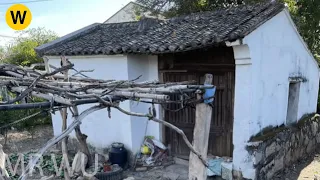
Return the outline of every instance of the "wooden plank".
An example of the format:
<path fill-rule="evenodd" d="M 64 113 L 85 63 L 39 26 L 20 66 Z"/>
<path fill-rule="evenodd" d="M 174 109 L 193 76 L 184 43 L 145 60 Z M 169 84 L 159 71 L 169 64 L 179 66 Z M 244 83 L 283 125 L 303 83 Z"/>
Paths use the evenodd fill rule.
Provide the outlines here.
<path fill-rule="evenodd" d="M 212 107 L 208 104 L 202 103 L 200 103 L 196 105 L 196 119 L 193 137 L 193 147 L 197 150 L 205 160 L 207 157 L 210 128 L 212 111 Z M 206 167 L 198 157 L 197 155 L 196 155 L 192 152 L 190 152 L 189 171 L 189 180 L 206 180 L 207 178 L 206 170 L 207 168 Z M 212 84 L 212 82 L 213 76 L 210 74 L 206 74 L 205 83 L 203 84 Z M 198 100 L 202 97 L 198 95 Z"/>
<path fill-rule="evenodd" d="M 226 110 L 226 107 L 223 107 L 219 102 L 223 101 L 223 96 L 227 90 L 226 82 L 223 81 L 225 75 L 224 73 L 215 75 L 214 84 L 218 86 L 216 92 L 216 98 L 213 115 L 212 120 L 210 132 L 212 136 L 210 139 L 209 146 L 208 150 L 210 154 L 221 156 L 231 156 L 229 149 L 219 150 L 219 144 L 223 144 L 223 149 L 225 146 L 227 135 L 228 127 L 221 126 L 223 120 L 219 115 L 218 111 L 222 113 Z M 180 128 L 185 132 L 190 132 L 190 136 L 192 141 L 192 136 L 195 123 L 195 109 L 191 108 L 187 108 L 182 111 L 178 112 L 165 111 L 165 119 Z M 166 129 L 166 143 L 171 145 L 171 149 L 174 156 L 181 156 L 189 155 L 189 151 L 187 147 L 183 141 L 180 136 L 175 136 L 176 133 L 171 131 L 170 129 Z M 186 80 L 198 80 L 198 84 L 204 83 L 204 77 L 202 73 L 193 74 L 188 72 L 189 73 L 164 73 L 164 82 L 168 81 L 172 82 Z M 180 108 L 181 105 L 173 104 L 171 105 L 167 105 L 167 109 L 171 109 L 172 110 Z M 178 96 L 174 96 L 173 99 L 178 99 Z M 187 95 L 192 96 L 192 93 Z M 189 133 L 186 133 L 188 137 Z M 219 86 L 223 88 L 218 88 Z M 223 136 L 220 138 L 218 137 Z"/>
<path fill-rule="evenodd" d="M 216 95 L 213 112 L 210 133 L 210 137 L 208 149 L 208 153 L 219 156 L 232 156 L 233 151 L 232 140 L 233 114 L 234 74 L 235 69 L 234 66 L 233 50 L 229 48 L 222 48 L 220 49 L 214 48 L 209 51 L 198 52 L 194 53 L 186 53 L 171 55 L 166 55 L 159 57 L 159 61 L 164 62 L 162 67 L 159 64 L 159 69 L 164 76 L 163 82 L 171 82 L 184 80 L 196 80 L 198 84 L 202 84 L 204 80 L 203 76 L 207 72 L 213 73 L 214 77 L 213 83 L 216 87 Z M 191 138 L 195 124 L 195 109 L 188 106 L 185 110 L 175 113 L 169 111 L 165 111 L 165 120 L 174 124 L 183 130 L 183 131 L 191 133 Z M 175 136 L 175 132 L 171 132 L 165 128 L 166 143 L 171 144 L 173 156 L 188 156 L 189 152 L 186 145 L 182 140 L 180 136 Z M 173 110 L 179 108 L 179 105 L 168 105 L 167 108 Z M 177 95 L 173 98 L 176 99 Z"/>

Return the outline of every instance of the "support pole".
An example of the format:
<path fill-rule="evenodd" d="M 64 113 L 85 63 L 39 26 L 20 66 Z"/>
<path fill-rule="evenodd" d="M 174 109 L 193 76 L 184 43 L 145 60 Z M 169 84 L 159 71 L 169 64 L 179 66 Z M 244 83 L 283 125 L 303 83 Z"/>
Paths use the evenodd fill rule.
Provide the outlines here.
<path fill-rule="evenodd" d="M 68 116 L 67 112 L 67 108 L 62 108 L 61 117 L 62 115 L 62 132 L 64 132 L 67 128 L 67 116 Z M 67 138 L 64 138 L 62 141 L 62 152 L 63 156 L 68 157 L 67 142 Z M 64 176 L 65 180 L 70 180 L 70 176 L 68 170 L 68 168 L 64 167 Z M 68 64 L 68 63 L 65 57 L 63 56 L 62 55 L 61 60 L 63 66 L 67 66 Z M 68 70 L 67 70 L 65 71 L 64 72 L 64 81 L 68 81 Z"/>
<path fill-rule="evenodd" d="M 62 119 L 62 132 L 66 131 L 67 127 L 67 108 L 62 108 L 60 111 L 60 112 Z M 62 141 L 61 145 L 62 147 L 62 155 L 66 157 L 68 157 L 67 142 L 67 138 L 64 138 Z M 44 61 L 45 65 L 46 73 L 50 73 L 51 72 L 49 63 L 48 58 L 44 57 Z M 64 176 L 65 180 L 70 180 L 70 178 L 68 170 L 65 166 L 64 169 Z M 63 66 L 69 65 L 65 57 L 63 57 L 65 56 L 61 57 L 61 62 Z M 68 81 L 68 70 L 67 70 L 63 72 L 64 76 L 64 81 Z"/>
<path fill-rule="evenodd" d="M 193 137 L 193 146 L 196 151 L 200 153 L 202 158 L 205 159 L 207 158 L 208 144 L 210 128 L 212 113 L 212 106 L 208 103 L 212 103 L 212 98 L 211 100 L 207 100 L 203 103 L 200 103 L 196 105 L 196 116 L 194 132 Z M 189 166 L 189 180 L 206 180 L 207 178 L 207 168 L 203 163 L 198 157 L 198 156 L 191 151 L 190 153 Z M 205 77 L 205 85 L 211 85 L 212 83 L 213 76 L 210 74 L 206 74 Z M 211 97 L 214 95 L 215 89 L 212 90 L 214 91 L 210 92 L 207 90 L 209 92 L 205 92 L 204 97 Z M 202 98 L 202 94 L 197 94 L 197 99 L 201 99 Z"/>

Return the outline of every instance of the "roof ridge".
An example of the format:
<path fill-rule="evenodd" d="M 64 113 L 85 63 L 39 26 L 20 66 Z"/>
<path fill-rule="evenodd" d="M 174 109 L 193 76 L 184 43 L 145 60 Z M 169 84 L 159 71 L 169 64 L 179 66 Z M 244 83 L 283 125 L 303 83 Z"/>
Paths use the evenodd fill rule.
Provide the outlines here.
<path fill-rule="evenodd" d="M 236 33 L 235 31 L 239 29 L 239 27 L 249 22 L 250 21 L 256 16 L 263 13 L 268 10 L 269 10 L 269 8 L 273 5 L 283 5 L 284 8 L 284 5 L 283 4 L 276 1 L 270 1 L 266 2 L 268 1 L 264 2 L 256 3 L 257 4 L 263 4 L 263 8 L 262 8 L 257 12 L 256 13 L 251 15 L 251 17 L 245 20 L 237 26 L 231 31 L 226 36 L 230 39 L 234 39 L 233 34 L 237 34 Z M 265 19 L 265 20 L 259 23 L 259 25 L 257 25 L 257 27 L 266 22 L 269 19 Z"/>
<path fill-rule="evenodd" d="M 140 21 L 128 21 L 126 22 L 122 22 L 108 23 L 102 23 L 99 25 L 104 26 L 108 26 L 119 25 L 134 24 L 138 23 Z"/>
<path fill-rule="evenodd" d="M 62 54 L 69 55 L 92 54 L 110 54 L 147 53 L 158 54 L 187 51 L 196 49 L 202 47 L 207 47 L 236 39 L 240 39 L 248 34 L 283 10 L 284 5 L 281 3 L 268 1 L 266 2 L 249 5 L 243 5 L 236 7 L 231 7 L 225 8 L 215 11 L 208 11 L 175 17 L 167 20 L 150 19 L 145 22 L 141 21 L 101 24 L 96 24 L 82 29 L 67 36 L 36 48 L 38 54 L 43 55 L 58 55 Z"/>

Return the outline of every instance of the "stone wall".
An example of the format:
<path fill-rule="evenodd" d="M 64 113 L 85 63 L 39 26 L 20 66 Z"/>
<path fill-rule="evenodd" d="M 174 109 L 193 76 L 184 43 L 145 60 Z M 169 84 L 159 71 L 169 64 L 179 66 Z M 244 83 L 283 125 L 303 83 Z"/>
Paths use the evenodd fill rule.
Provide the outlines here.
<path fill-rule="evenodd" d="M 292 127 L 286 127 L 278 128 L 273 131 L 266 134 L 260 137 L 261 139 L 265 138 L 264 140 L 248 143 L 247 149 L 252 158 L 254 167 L 256 171 L 256 179 L 261 180 L 267 180 L 272 179 L 273 176 L 291 165 L 298 160 L 302 158 L 307 156 L 315 151 L 316 146 L 320 143 L 320 123 L 318 115 L 311 118 L 306 118 L 302 120 L 297 124 Z"/>

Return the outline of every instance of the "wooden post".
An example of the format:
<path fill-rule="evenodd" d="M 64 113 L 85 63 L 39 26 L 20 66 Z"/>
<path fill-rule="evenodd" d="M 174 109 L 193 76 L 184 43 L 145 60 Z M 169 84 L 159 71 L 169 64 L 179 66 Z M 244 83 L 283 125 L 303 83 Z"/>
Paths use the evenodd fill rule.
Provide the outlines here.
<path fill-rule="evenodd" d="M 207 100 L 203 103 L 200 103 L 196 105 L 196 116 L 194 132 L 193 137 L 193 145 L 194 149 L 200 153 L 204 160 L 205 159 L 207 158 L 208 144 L 210 128 L 212 113 L 212 108 L 213 107 L 206 103 L 208 103 L 212 102 L 212 98 L 211 100 Z M 206 174 L 207 169 L 206 167 L 200 159 L 191 150 L 190 154 L 189 165 L 189 180 L 206 180 L 207 178 L 207 172 Z M 205 77 L 205 85 L 211 85 L 212 83 L 213 76 L 210 74 L 206 74 Z M 201 99 L 202 94 L 197 94 L 197 99 Z M 212 97 L 214 94 L 214 90 L 211 94 Z M 206 93 L 204 97 L 206 97 Z"/>
<path fill-rule="evenodd" d="M 62 120 L 62 132 L 66 130 L 67 128 L 67 116 L 68 116 L 67 112 L 67 108 L 63 108 L 61 112 Z M 68 157 L 67 142 L 67 138 L 64 138 L 62 141 L 62 152 L 63 156 Z M 64 167 L 64 176 L 65 180 L 70 180 L 69 172 L 67 167 Z M 68 65 L 67 59 L 63 56 L 61 58 L 61 64 L 64 66 Z M 64 81 L 68 81 L 68 70 L 67 70 L 65 71 L 64 72 Z"/>
<path fill-rule="evenodd" d="M 67 128 L 67 108 L 62 108 L 60 111 L 60 112 L 62 119 L 62 132 L 66 130 Z M 68 157 L 67 142 L 67 138 L 64 138 L 62 141 L 61 145 L 62 147 L 62 152 L 63 156 Z M 49 62 L 47 57 L 44 57 L 45 68 L 47 73 L 51 72 Z M 65 180 L 70 180 L 69 172 L 67 167 L 64 167 L 64 176 Z M 61 61 L 63 66 L 69 65 L 65 57 L 63 57 L 65 56 L 61 57 Z M 67 69 L 64 73 L 64 81 L 68 81 L 68 71 Z"/>
<path fill-rule="evenodd" d="M 88 164 L 89 166 L 92 165 L 92 160 L 88 146 L 86 142 L 87 136 L 81 132 L 80 125 L 79 125 L 75 127 L 75 133 L 80 145 L 80 151 L 87 155 L 88 159 Z M 67 128 L 67 108 L 62 108 L 64 109 L 60 110 L 61 115 L 63 122 L 62 127 L 62 131 Z M 65 137 L 62 141 L 62 152 L 67 152 L 67 140 Z M 49 71 L 50 73 L 50 66 L 48 62 L 48 58 L 44 57 L 45 66 L 47 74 Z M 65 57 L 61 57 L 61 61 L 63 66 L 67 65 L 70 63 Z M 75 118 L 79 116 L 79 114 L 77 106 L 73 106 L 74 114 Z M 67 81 L 69 80 L 68 73 L 68 71 L 65 71 L 64 74 L 64 80 Z M 67 171 L 67 175 L 68 177 L 68 173 Z"/>

